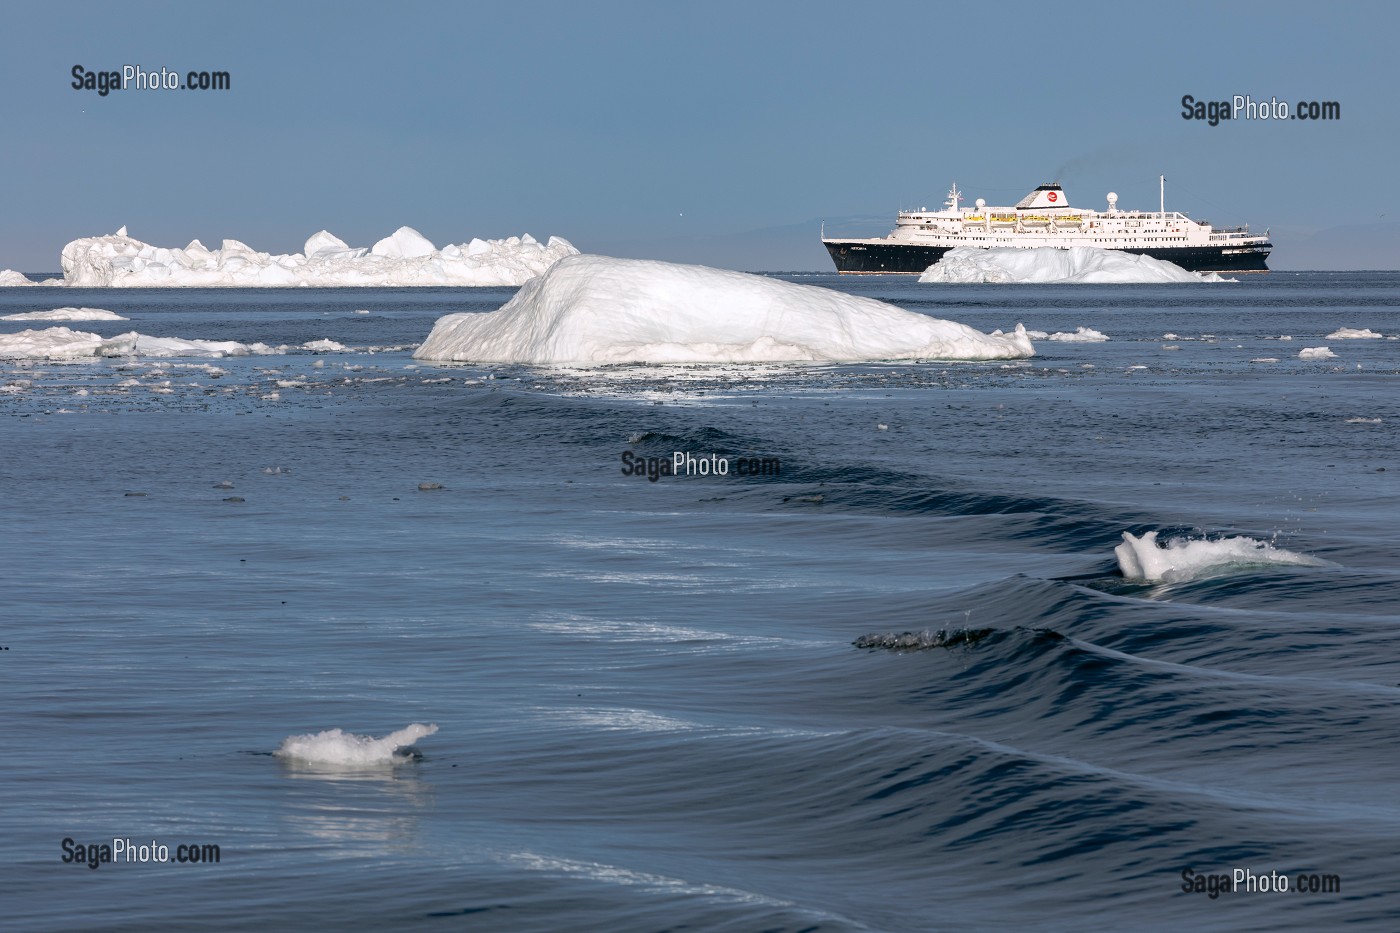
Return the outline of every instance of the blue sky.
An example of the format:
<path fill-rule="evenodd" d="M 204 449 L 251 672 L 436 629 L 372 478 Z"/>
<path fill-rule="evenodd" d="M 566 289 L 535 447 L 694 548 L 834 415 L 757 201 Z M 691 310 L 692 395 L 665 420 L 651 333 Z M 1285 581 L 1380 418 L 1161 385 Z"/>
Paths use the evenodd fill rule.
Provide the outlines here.
<path fill-rule="evenodd" d="M 0 267 L 53 271 L 64 242 L 128 225 L 132 234 L 161 246 L 235 238 L 267 251 L 293 251 L 322 226 L 360 246 L 408 223 L 439 244 L 525 232 L 563 235 L 587 251 L 769 269 L 825 266 L 813 224 L 891 220 L 897 207 L 938 204 L 954 179 L 969 196 L 1010 202 L 1040 182 L 1059 178 L 1076 205 L 1102 206 L 1104 191 L 1117 190 L 1122 207 L 1156 207 L 1158 173 L 1168 175 L 1168 205 L 1217 222 L 1246 222 L 1273 230 L 1278 268 L 1336 265 L 1337 229 L 1372 231 L 1383 255 L 1360 265 L 1400 267 L 1400 195 L 1391 179 L 1400 142 L 1396 4 L 847 3 L 354 3 L 312 4 L 70 3 L 8 10 L 1 44 Z M 92 70 L 137 66 L 230 71 L 230 92 L 122 92 L 103 97 L 70 88 L 75 63 Z M 1342 104 L 1338 122 L 1206 123 L 1182 120 L 1180 97 L 1333 100 Z"/>

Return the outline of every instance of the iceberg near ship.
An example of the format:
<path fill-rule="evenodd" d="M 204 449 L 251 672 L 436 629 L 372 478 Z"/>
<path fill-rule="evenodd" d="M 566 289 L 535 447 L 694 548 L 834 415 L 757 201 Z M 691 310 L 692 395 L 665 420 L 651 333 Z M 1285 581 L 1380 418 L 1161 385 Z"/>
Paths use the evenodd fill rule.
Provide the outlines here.
<path fill-rule="evenodd" d="M 969 360 L 1014 359 L 1035 355 L 1032 343 L 1020 325 L 1013 334 L 987 335 L 965 325 L 911 312 L 876 300 L 750 274 L 667 262 L 576 255 L 561 259 L 494 313 L 455 313 L 439 319 L 414 357 L 420 360 L 594 366 L 623 363 L 841 362 L 926 359 Z"/>
<path fill-rule="evenodd" d="M 1024 248 L 998 247 L 984 249 L 961 247 L 951 250 L 920 276 L 920 283 L 999 284 L 1135 284 L 1233 282 L 1238 280 L 1222 278 L 1218 273 L 1192 273 L 1170 262 L 1142 255 L 1077 246 L 1064 249 L 1044 247 Z"/>

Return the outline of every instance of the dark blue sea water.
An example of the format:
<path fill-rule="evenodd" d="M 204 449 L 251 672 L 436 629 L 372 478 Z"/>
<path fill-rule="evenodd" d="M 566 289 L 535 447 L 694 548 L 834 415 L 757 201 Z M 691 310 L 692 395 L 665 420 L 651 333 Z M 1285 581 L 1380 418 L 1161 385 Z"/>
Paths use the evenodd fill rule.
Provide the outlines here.
<path fill-rule="evenodd" d="M 1400 509 L 1400 340 L 1324 340 L 1340 326 L 1400 335 L 1400 274 L 1272 274 L 1231 284 L 1164 286 L 922 286 L 903 278 L 796 277 L 981 327 L 1104 332 L 1106 343 L 1040 341 L 1030 362 L 624 368 L 588 372 L 415 364 L 410 351 L 442 313 L 498 308 L 512 290 L 0 290 L 0 314 L 78 304 L 117 311 L 132 321 L 69 325 L 81 330 L 290 345 L 283 354 L 223 359 L 0 363 L 1 677 L 8 750 L 0 784 L 0 927 L 18 930 L 463 929 L 517 931 L 1253 930 L 1394 929 L 1400 914 Z M 1327 565 L 1231 565 L 1165 584 L 1125 581 L 1112 554 L 1125 530 L 1171 538 L 1249 536 Z M 380 737 L 414 722 L 438 724 L 410 761 L 358 769 L 311 766 L 272 755 L 288 736 L 334 729 Z M 218 864 L 65 864 L 62 841 L 218 845 Z M 622 476 L 622 453 L 777 459 L 777 476 Z M 1339 892 L 1183 892 L 1183 872 L 1329 877 Z M 325 337 L 351 349 L 314 355 L 298 345 Z M 1336 359 L 1301 361 L 1299 349 L 1327 345 Z"/>

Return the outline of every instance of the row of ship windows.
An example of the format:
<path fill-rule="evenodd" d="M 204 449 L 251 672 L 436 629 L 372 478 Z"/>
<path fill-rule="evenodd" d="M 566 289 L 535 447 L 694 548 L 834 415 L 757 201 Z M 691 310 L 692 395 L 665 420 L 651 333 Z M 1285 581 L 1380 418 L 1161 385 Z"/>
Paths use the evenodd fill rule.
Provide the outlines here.
<path fill-rule="evenodd" d="M 956 233 L 960 231 L 937 227 L 931 224 L 924 224 L 920 229 L 931 231 L 935 231 L 945 233 Z M 1146 239 L 1171 240 L 1185 240 L 1185 237 L 1161 237 L 1157 238 L 1143 238 Z"/>
<path fill-rule="evenodd" d="M 1133 237 L 1130 242 L 1185 242 L 1187 237 Z M 1097 242 L 1109 241 L 1114 242 L 1128 242 L 1129 239 L 1098 236 L 1092 238 Z M 960 234 L 970 239 L 988 239 L 986 235 L 981 236 Z M 938 232 L 952 235 L 950 231 L 940 230 Z M 923 229 L 934 230 L 931 226 Z"/>

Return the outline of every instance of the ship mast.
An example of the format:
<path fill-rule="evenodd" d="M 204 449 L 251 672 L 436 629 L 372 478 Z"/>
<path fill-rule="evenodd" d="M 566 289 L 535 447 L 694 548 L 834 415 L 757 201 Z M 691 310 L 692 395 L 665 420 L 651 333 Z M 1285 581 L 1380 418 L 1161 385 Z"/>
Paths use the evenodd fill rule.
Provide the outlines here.
<path fill-rule="evenodd" d="M 946 204 L 954 213 L 958 213 L 958 203 L 962 196 L 961 193 L 954 182 L 948 194 L 948 199 Z"/>
<path fill-rule="evenodd" d="M 1160 187 L 1159 196 L 1159 212 L 1162 218 L 1165 219 L 1164 194 L 1165 184 L 1165 175 L 1159 175 L 1159 183 Z"/>

